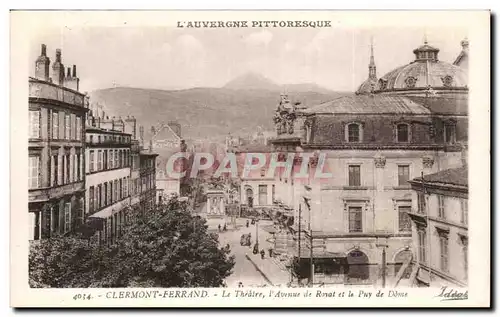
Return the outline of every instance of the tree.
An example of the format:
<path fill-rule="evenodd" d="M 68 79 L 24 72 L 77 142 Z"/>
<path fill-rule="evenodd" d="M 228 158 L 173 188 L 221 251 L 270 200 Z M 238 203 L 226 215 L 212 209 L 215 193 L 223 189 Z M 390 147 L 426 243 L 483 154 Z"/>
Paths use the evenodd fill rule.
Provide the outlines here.
<path fill-rule="evenodd" d="M 229 249 L 219 247 L 217 234 L 208 234 L 205 219 L 192 215 L 187 203 L 175 198 L 153 210 L 144 213 L 139 210 L 131 210 L 127 224 L 122 229 L 122 234 L 112 246 L 98 245 L 80 237 L 60 237 L 39 241 L 33 244 L 30 254 L 30 286 L 35 287 L 217 287 L 224 286 L 224 279 L 230 275 L 234 264 L 234 257 L 229 255 Z"/>
<path fill-rule="evenodd" d="M 219 247 L 217 234 L 208 234 L 205 220 L 197 216 L 192 216 L 187 203 L 173 198 L 165 205 L 145 214 L 135 212 L 132 216 L 133 218 L 130 225 L 125 228 L 123 237 L 121 237 L 115 247 L 117 253 L 115 257 L 115 264 L 121 273 L 117 278 L 115 285 L 119 287 L 128 285 L 132 282 L 157 287 L 218 287 L 224 285 L 224 279 L 229 276 L 234 265 L 234 257 L 229 255 L 230 250 Z"/>

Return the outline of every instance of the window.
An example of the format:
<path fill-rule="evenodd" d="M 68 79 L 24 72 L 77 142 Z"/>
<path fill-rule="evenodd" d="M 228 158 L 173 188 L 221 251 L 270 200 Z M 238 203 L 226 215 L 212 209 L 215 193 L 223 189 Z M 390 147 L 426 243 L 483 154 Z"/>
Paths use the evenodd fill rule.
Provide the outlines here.
<path fill-rule="evenodd" d="M 53 112 L 52 115 L 52 138 L 55 139 L 59 139 L 59 119 L 58 112 Z"/>
<path fill-rule="evenodd" d="M 40 136 L 40 111 L 29 111 L 29 138 L 39 138 Z"/>
<path fill-rule="evenodd" d="M 461 223 L 464 224 L 468 224 L 468 200 L 466 199 L 461 199 Z"/>
<path fill-rule="evenodd" d="M 89 167 L 90 172 L 93 172 L 94 170 L 94 151 L 92 150 L 90 150 L 90 154 Z"/>
<path fill-rule="evenodd" d="M 71 128 L 70 123 L 70 116 L 71 115 L 67 114 L 65 116 L 65 139 L 70 139 Z"/>
<path fill-rule="evenodd" d="M 399 165 L 398 168 L 398 185 L 401 186 L 408 186 L 409 184 L 408 182 L 410 178 L 409 175 L 409 165 Z"/>
<path fill-rule="evenodd" d="M 66 154 L 68 155 L 65 155 L 65 180 L 66 178 L 65 184 L 70 183 L 70 172 L 71 174 L 70 163 L 71 158 L 70 154 Z"/>
<path fill-rule="evenodd" d="M 129 178 L 127 178 L 129 177 L 125 178 L 124 183 L 124 196 L 127 197 L 128 195 L 128 188 Z"/>
<path fill-rule="evenodd" d="M 360 142 L 360 125 L 355 123 L 352 123 L 348 125 L 348 142 Z"/>
<path fill-rule="evenodd" d="M 57 154 L 51 156 L 51 186 L 57 186 L 59 183 L 59 178 L 58 180 L 59 174 L 59 157 Z"/>
<path fill-rule="evenodd" d="M 94 140 L 93 135 L 90 135 L 89 138 L 89 143 L 93 144 Z"/>
<path fill-rule="evenodd" d="M 103 154 L 101 150 L 99 150 L 97 151 L 98 157 L 98 163 L 97 161 L 98 166 L 97 169 L 98 171 L 102 170 L 103 166 L 102 164 L 103 162 L 103 158 L 102 154 Z"/>
<path fill-rule="evenodd" d="M 108 168 L 111 169 L 113 168 L 113 151 L 111 150 L 109 150 L 107 155 L 108 159 Z"/>
<path fill-rule="evenodd" d="M 29 174 L 28 179 L 29 185 L 29 189 L 35 189 L 39 187 L 39 170 L 40 158 L 37 156 L 30 156 L 29 159 Z"/>
<path fill-rule="evenodd" d="M 454 124 L 445 124 L 444 129 L 444 142 L 450 144 L 451 144 L 455 143 L 456 139 L 456 128 Z"/>
<path fill-rule="evenodd" d="M 360 165 L 349 165 L 349 176 L 348 174 L 349 180 L 349 186 L 359 186 L 361 185 L 360 176 Z"/>
<path fill-rule="evenodd" d="M 76 154 L 76 167 L 77 175 L 77 179 L 79 182 L 82 178 L 81 177 L 81 154 Z"/>
<path fill-rule="evenodd" d="M 92 213 L 93 213 L 94 209 L 94 186 L 90 186 L 89 191 L 89 212 Z"/>
<path fill-rule="evenodd" d="M 123 180 L 121 179 L 119 179 L 119 193 L 118 191 L 119 198 L 118 198 L 119 200 L 123 199 Z"/>
<path fill-rule="evenodd" d="M 418 248 L 419 260 L 421 263 L 425 263 L 426 261 L 426 232 L 423 230 L 419 230 L 418 233 Z"/>
<path fill-rule="evenodd" d="M 109 200 L 111 204 L 115 202 L 115 200 L 113 196 L 113 182 L 111 181 L 110 180 L 108 188 L 109 192 L 108 195 L 109 193 Z"/>
<path fill-rule="evenodd" d="M 95 187 L 94 204 L 95 207 L 94 210 L 98 210 L 99 208 L 99 191 L 98 187 Z"/>
<path fill-rule="evenodd" d="M 64 212 L 64 233 L 66 233 L 70 231 L 71 229 L 71 203 L 67 202 L 69 203 L 65 203 Z"/>
<path fill-rule="evenodd" d="M 399 229 L 400 232 L 410 232 L 411 230 L 411 221 L 409 215 L 408 215 L 411 211 L 411 207 L 409 206 L 399 206 L 398 209 Z"/>
<path fill-rule="evenodd" d="M 445 209 L 445 197 L 441 195 L 437 195 L 438 201 L 438 217 L 444 219 L 446 218 Z"/>
<path fill-rule="evenodd" d="M 448 237 L 445 235 L 441 235 L 439 239 L 440 239 L 440 269 L 444 272 L 448 272 L 449 270 L 449 258 L 448 241 Z"/>
<path fill-rule="evenodd" d="M 119 167 L 119 163 L 118 150 L 114 150 L 114 157 L 115 159 L 114 168 L 118 168 Z"/>
<path fill-rule="evenodd" d="M 76 117 L 76 140 L 81 140 L 81 119 L 80 117 Z"/>
<path fill-rule="evenodd" d="M 418 204 L 418 212 L 422 214 L 425 214 L 426 212 L 426 201 L 425 194 L 421 192 L 418 192 L 417 196 Z"/>
<path fill-rule="evenodd" d="M 107 150 L 103 150 L 103 168 L 104 170 L 108 169 L 108 152 Z"/>
<path fill-rule="evenodd" d="M 362 207 L 349 207 L 349 232 L 362 232 Z"/>
<path fill-rule="evenodd" d="M 118 200 L 118 181 L 116 180 L 114 180 L 113 188 L 114 188 L 113 196 L 113 200 L 116 201 Z"/>
<path fill-rule="evenodd" d="M 397 130 L 397 142 L 409 142 L 409 125 L 407 124 L 398 124 L 396 128 Z"/>
<path fill-rule="evenodd" d="M 108 199 L 108 184 L 106 181 L 104 184 L 104 194 L 103 192 L 104 200 L 104 205 L 106 206 L 111 203 Z"/>
<path fill-rule="evenodd" d="M 70 117 L 71 136 L 71 139 L 77 139 L 76 132 L 76 116 L 73 114 L 71 114 Z"/>

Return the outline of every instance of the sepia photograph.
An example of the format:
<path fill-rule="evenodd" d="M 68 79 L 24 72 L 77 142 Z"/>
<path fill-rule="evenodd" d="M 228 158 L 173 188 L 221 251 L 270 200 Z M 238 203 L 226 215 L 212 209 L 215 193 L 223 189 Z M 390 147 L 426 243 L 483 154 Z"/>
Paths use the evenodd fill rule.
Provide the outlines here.
<path fill-rule="evenodd" d="M 151 22 L 164 17 L 163 23 L 144 23 L 131 19 L 133 13 L 146 18 L 146 12 L 46 12 L 12 12 L 14 35 L 26 19 L 29 35 L 13 62 L 25 63 L 16 77 L 23 81 L 11 124 L 24 131 L 10 135 L 14 149 L 10 158 L 28 165 L 28 173 L 11 171 L 18 184 L 12 203 L 13 256 L 20 259 L 26 285 L 15 286 L 39 294 L 53 294 L 55 306 L 67 300 L 76 305 L 92 305 L 91 301 L 139 301 L 135 305 L 148 306 L 148 299 L 204 300 L 241 299 L 242 304 L 218 303 L 222 306 L 245 305 L 292 306 L 294 301 L 323 300 L 322 306 L 334 306 L 333 299 L 361 301 L 359 306 L 383 305 L 408 306 L 422 300 L 431 305 L 481 305 L 467 301 L 472 292 L 489 293 L 489 205 L 480 205 L 490 189 L 468 180 L 489 176 L 489 132 L 482 122 L 471 129 L 471 111 L 477 111 L 483 119 L 489 110 L 489 95 L 481 103 L 470 98 L 480 84 L 489 87 L 489 71 L 473 61 L 489 56 L 489 36 L 475 37 L 479 32 L 489 32 L 489 13 L 480 11 L 468 13 L 482 22 L 481 26 L 460 19 L 460 13 L 449 12 L 450 19 L 437 24 L 431 12 L 417 12 L 406 24 L 404 12 L 391 12 L 384 23 L 374 23 L 383 12 L 365 12 L 366 19 L 356 13 L 313 12 L 217 14 L 213 12 L 151 13 Z M 469 246 L 474 254 L 485 254 L 483 270 L 473 264 Z M 469 142 L 473 153 L 487 153 L 487 157 L 470 158 Z M 487 281 L 481 290 L 469 283 Z M 101 23 L 109 14 L 110 24 Z"/>

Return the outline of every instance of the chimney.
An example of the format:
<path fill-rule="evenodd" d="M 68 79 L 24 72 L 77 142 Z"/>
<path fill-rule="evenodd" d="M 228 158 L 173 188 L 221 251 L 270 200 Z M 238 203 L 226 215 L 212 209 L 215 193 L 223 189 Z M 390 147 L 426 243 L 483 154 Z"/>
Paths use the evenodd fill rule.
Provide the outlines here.
<path fill-rule="evenodd" d="M 35 78 L 39 79 L 40 80 L 49 81 L 49 73 L 50 59 L 47 57 L 46 52 L 46 46 L 45 44 L 41 44 L 41 53 L 39 57 L 37 59 L 35 63 L 36 68 L 35 69 Z"/>
<path fill-rule="evenodd" d="M 61 49 L 57 49 L 56 52 L 56 60 L 53 65 L 53 74 L 52 78 L 56 84 L 63 85 L 64 83 L 64 65 L 62 64 Z"/>
<path fill-rule="evenodd" d="M 69 66 L 67 69 L 67 75 L 65 79 L 64 80 L 64 86 L 71 89 L 78 91 L 79 91 L 79 79 L 80 78 L 76 77 L 76 65 L 73 65 L 73 71 L 71 74 L 71 69 Z"/>

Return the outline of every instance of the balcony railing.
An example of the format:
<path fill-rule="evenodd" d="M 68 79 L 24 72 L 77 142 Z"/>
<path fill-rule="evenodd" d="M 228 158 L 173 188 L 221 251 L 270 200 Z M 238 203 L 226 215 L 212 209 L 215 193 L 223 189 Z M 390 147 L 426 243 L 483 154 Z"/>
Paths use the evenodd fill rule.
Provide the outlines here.
<path fill-rule="evenodd" d="M 30 79 L 29 84 L 29 98 L 39 98 L 55 100 L 66 103 L 71 104 L 76 106 L 85 107 L 85 95 L 70 89 L 57 85 L 53 83 L 42 81 L 35 79 Z"/>

